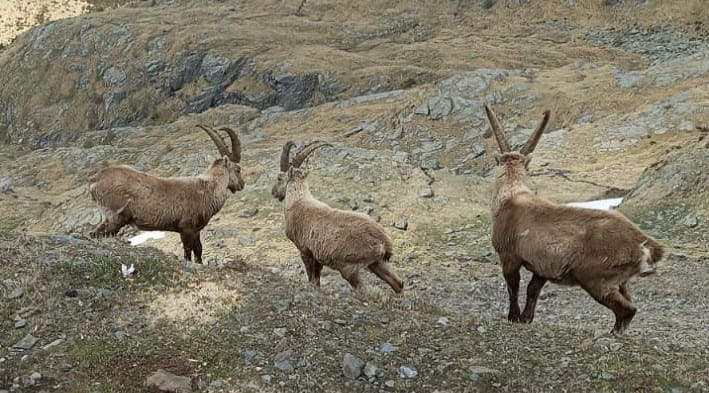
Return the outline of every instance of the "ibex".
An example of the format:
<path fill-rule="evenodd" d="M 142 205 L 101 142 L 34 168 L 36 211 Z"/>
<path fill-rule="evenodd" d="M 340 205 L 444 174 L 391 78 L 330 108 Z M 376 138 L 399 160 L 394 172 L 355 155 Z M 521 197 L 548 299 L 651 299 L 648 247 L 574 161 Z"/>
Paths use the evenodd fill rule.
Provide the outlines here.
<path fill-rule="evenodd" d="M 160 177 L 141 172 L 127 165 L 113 166 L 102 169 L 91 178 L 89 190 L 93 199 L 103 211 L 104 219 L 90 234 L 92 237 L 113 236 L 124 226 L 130 224 L 142 230 L 158 230 L 176 232 L 180 234 L 186 260 L 190 261 L 193 252 L 197 263 L 202 263 L 202 246 L 200 238 L 200 232 L 214 215 L 223 207 L 228 195 L 227 191 L 234 193 L 243 189 L 244 185 L 239 164 L 241 157 L 241 145 L 237 134 L 231 128 L 220 128 L 231 137 L 232 146 L 230 152 L 222 138 L 215 129 L 199 125 L 212 139 L 222 157 L 213 161 L 204 174 L 192 177 Z"/>
<path fill-rule="evenodd" d="M 502 154 L 497 155 L 491 212 L 492 216 L 492 243 L 499 256 L 509 296 L 509 321 L 531 323 L 540 291 L 547 281 L 565 285 L 580 286 L 598 302 L 612 310 L 615 315 L 614 333 L 621 334 L 627 329 L 636 312 L 628 287 L 629 280 L 636 275 L 645 276 L 654 272 L 654 266 L 663 256 L 663 247 L 617 211 L 594 210 L 560 205 L 536 195 L 527 187 L 527 172 L 532 152 L 536 146 L 549 119 L 549 111 L 544 112 L 542 121 L 519 152 L 512 151 L 498 119 L 490 107 L 485 104 L 485 110 Z M 526 305 L 520 316 L 518 301 L 521 266 L 534 273 L 527 287 Z"/>
<path fill-rule="evenodd" d="M 281 202 L 285 199 L 285 213 L 286 235 L 299 250 L 310 283 L 316 287 L 320 287 L 320 274 L 324 265 L 340 272 L 342 276 L 353 288 L 358 289 L 363 285 L 359 276 L 359 270 L 365 266 L 380 278 L 389 284 L 397 294 L 403 291 L 403 281 L 390 268 L 388 262 L 392 255 L 392 241 L 385 231 L 383 227 L 366 214 L 336 209 L 314 198 L 310 192 L 306 172 L 300 168 L 307 157 L 318 148 L 331 145 L 324 142 L 317 141 L 303 147 L 290 163 L 290 151 L 295 143 L 289 141 L 284 145 L 280 161 L 280 173 L 272 191 L 272 196 Z"/>

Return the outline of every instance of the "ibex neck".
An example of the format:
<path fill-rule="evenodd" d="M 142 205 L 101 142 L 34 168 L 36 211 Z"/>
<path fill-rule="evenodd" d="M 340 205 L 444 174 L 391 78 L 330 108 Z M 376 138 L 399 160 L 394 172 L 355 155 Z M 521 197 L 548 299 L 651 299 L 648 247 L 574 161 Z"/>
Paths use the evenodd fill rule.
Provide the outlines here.
<path fill-rule="evenodd" d="M 525 193 L 532 193 L 531 189 L 527 186 L 526 176 L 504 176 L 496 178 L 496 179 L 493 185 L 493 196 L 491 209 L 494 216 L 496 214 L 504 202 L 509 199 L 518 194 Z"/>
<path fill-rule="evenodd" d="M 290 180 L 286 187 L 285 210 L 289 209 L 294 203 L 303 199 L 312 199 L 312 196 L 309 190 L 309 186 L 306 180 Z"/>

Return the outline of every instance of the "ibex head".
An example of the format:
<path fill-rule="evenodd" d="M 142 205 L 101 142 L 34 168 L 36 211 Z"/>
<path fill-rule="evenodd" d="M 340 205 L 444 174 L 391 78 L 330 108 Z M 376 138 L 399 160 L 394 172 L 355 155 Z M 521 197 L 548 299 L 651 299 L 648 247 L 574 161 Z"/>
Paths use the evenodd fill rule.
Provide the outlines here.
<path fill-rule="evenodd" d="M 216 166 L 220 166 L 226 169 L 229 174 L 229 178 L 228 189 L 233 193 L 242 190 L 244 186 L 244 182 L 241 176 L 240 160 L 241 158 L 241 144 L 237 134 L 231 128 L 223 127 L 218 130 L 225 131 L 229 136 L 231 140 L 231 151 L 227 146 L 222 138 L 214 128 L 201 125 L 196 126 L 201 128 L 208 134 L 215 144 L 220 153 L 223 157 L 214 161 L 210 166 L 210 170 Z"/>
<path fill-rule="evenodd" d="M 495 154 L 495 159 L 499 167 L 506 167 L 519 170 L 526 171 L 531 160 L 531 154 L 539 141 L 544 130 L 548 122 L 550 115 L 550 110 L 543 111 L 543 119 L 519 152 L 515 152 L 511 151 L 510 145 L 496 115 L 488 105 L 485 105 L 485 110 L 496 140 L 502 154 Z"/>
<path fill-rule="evenodd" d="M 304 179 L 308 176 L 305 170 L 300 168 L 309 155 L 317 149 L 326 146 L 333 147 L 329 143 L 321 141 L 315 141 L 303 147 L 290 162 L 290 151 L 295 144 L 291 140 L 284 144 L 280 160 L 280 172 L 276 183 L 272 189 L 272 196 L 280 201 L 285 199 L 287 183 L 294 179 Z"/>

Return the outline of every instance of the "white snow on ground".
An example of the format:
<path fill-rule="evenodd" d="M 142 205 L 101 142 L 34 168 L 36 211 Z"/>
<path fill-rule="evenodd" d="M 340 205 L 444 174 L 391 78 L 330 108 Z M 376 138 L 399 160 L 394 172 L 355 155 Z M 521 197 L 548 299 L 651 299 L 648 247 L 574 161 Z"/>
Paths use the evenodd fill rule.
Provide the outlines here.
<path fill-rule="evenodd" d="M 141 232 L 137 235 L 129 239 L 131 245 L 138 245 L 143 243 L 151 239 L 161 239 L 165 237 L 165 232 L 161 231 L 148 231 L 144 232 Z"/>
<path fill-rule="evenodd" d="M 610 210 L 615 207 L 619 206 L 623 199 L 622 197 L 620 198 L 615 198 L 599 200 L 584 202 L 575 202 L 569 203 L 566 205 L 577 207 L 593 209 L 606 210 Z"/>

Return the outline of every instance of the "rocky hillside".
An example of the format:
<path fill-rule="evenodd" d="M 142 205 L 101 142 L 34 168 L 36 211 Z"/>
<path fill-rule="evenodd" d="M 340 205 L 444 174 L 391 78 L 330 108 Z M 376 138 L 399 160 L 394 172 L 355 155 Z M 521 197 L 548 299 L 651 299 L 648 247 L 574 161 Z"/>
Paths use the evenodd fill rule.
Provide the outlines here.
<path fill-rule="evenodd" d="M 708 391 L 707 337 L 695 333 L 706 329 L 703 282 L 709 277 L 709 266 L 706 128 L 709 122 L 709 17 L 703 0 L 653 1 L 365 1 L 357 2 L 153 0 L 130 3 L 83 15 L 36 25 L 0 51 L 0 113 L 0 252 L 7 262 L 0 269 L 0 391 L 142 391 L 145 379 L 160 368 L 187 377 L 187 384 L 205 391 L 521 391 L 663 391 Z M 533 325 L 517 326 L 504 322 L 507 294 L 489 238 L 490 173 L 496 148 L 482 110 L 483 102 L 493 104 L 516 146 L 522 144 L 547 108 L 553 117 L 531 163 L 533 186 L 543 195 L 561 203 L 623 196 L 622 211 L 667 246 L 668 259 L 658 275 L 637 282 L 634 296 L 640 309 L 626 338 L 607 337 L 613 315 L 579 289 L 546 286 Z M 179 235 L 171 234 L 136 248 L 121 243 L 136 231 L 128 228 L 117 239 L 94 241 L 84 237 L 102 218 L 88 195 L 87 178 L 102 166 L 121 162 L 161 176 L 200 174 L 219 153 L 197 124 L 234 127 L 242 136 L 245 189 L 233 195 L 203 233 L 207 266 L 181 265 Z M 339 275 L 327 272 L 320 292 L 309 288 L 296 250 L 282 232 L 282 206 L 270 197 L 282 145 L 290 139 L 300 143 L 318 138 L 330 141 L 335 147 L 317 151 L 308 163 L 312 193 L 333 206 L 367 212 L 383 223 L 395 242 L 394 267 L 406 281 L 406 293 L 398 298 L 365 272 L 367 290 L 353 294 Z M 131 281 L 120 278 L 120 263 L 135 264 L 139 275 Z M 113 364 L 126 371 L 116 376 Z"/>

